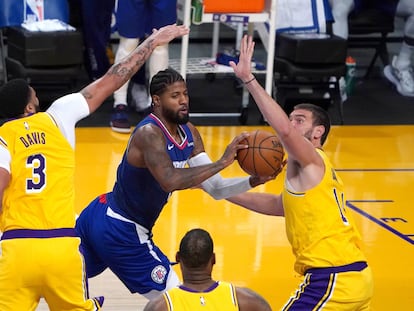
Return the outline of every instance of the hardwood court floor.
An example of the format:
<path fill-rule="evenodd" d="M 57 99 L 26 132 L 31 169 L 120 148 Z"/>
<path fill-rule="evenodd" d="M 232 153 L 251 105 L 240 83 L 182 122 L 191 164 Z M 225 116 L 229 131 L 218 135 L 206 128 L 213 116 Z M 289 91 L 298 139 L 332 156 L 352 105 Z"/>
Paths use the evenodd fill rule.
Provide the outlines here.
<path fill-rule="evenodd" d="M 374 273 L 375 283 L 375 293 L 371 309 L 377 311 L 400 310 L 414 310 L 414 213 L 411 196 L 414 186 L 414 126 L 334 126 L 325 148 L 346 185 L 348 205 L 354 215 L 362 235 L 366 255 Z M 293 271 L 293 257 L 285 234 L 283 218 L 259 215 L 225 201 L 215 201 L 202 191 L 194 189 L 175 192 L 161 215 L 154 229 L 154 240 L 172 261 L 181 238 L 190 228 L 201 227 L 208 230 L 213 236 L 217 261 L 214 271 L 214 279 L 231 281 L 240 286 L 248 286 L 262 294 L 277 311 L 300 280 Z M 114 133 L 108 128 L 77 128 L 76 161 L 77 208 L 79 212 L 97 195 L 111 189 L 115 179 L 116 168 L 127 142 L 128 135 Z M 102 275 L 90 280 L 91 295 L 106 295 L 104 310 L 142 310 L 145 300 L 137 295 L 131 295 L 111 273 L 107 271 Z M 206 150 L 213 160 L 217 160 L 233 137 L 244 130 L 249 131 L 259 128 L 269 130 L 267 126 L 200 126 L 199 130 L 204 140 Z M 252 191 L 277 192 L 281 189 L 283 176 L 275 180 Z M 245 175 L 236 162 L 221 173 L 226 177 Z M 43 301 L 37 310 L 48 310 Z M 176 271 L 180 275 L 179 267 L 175 267 Z"/>

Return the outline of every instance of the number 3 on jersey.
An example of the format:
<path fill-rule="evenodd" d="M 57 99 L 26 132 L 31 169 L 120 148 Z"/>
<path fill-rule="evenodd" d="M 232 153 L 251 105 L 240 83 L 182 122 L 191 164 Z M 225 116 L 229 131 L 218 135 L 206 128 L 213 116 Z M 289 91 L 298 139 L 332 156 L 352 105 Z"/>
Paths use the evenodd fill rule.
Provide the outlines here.
<path fill-rule="evenodd" d="M 26 167 L 32 170 L 32 176 L 26 180 L 26 193 L 40 193 L 46 184 L 46 173 L 45 175 L 46 167 L 46 161 L 45 157 L 41 154 L 35 154 L 28 157 L 26 163 Z"/>

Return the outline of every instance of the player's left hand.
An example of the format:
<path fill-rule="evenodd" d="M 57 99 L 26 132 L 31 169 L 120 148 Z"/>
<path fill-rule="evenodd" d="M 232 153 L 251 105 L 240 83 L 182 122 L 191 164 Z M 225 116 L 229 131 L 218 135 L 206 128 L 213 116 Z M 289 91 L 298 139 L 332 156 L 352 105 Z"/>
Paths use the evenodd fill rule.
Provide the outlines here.
<path fill-rule="evenodd" d="M 254 187 L 263 184 L 276 178 L 282 171 L 287 162 L 286 158 L 282 163 L 279 170 L 272 175 L 270 176 L 251 176 L 249 180 L 251 186 Z"/>
<path fill-rule="evenodd" d="M 273 174 L 275 175 L 267 176 L 250 176 L 249 182 L 250 182 L 251 187 L 255 187 L 259 185 L 264 184 L 267 182 L 276 178 L 277 174 Z"/>

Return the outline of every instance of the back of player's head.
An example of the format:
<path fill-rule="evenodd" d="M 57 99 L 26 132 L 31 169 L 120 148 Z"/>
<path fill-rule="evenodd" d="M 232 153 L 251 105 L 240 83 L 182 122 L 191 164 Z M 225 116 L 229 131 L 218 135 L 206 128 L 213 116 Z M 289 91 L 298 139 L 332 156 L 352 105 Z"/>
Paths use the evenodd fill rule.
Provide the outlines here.
<path fill-rule="evenodd" d="M 213 254 L 213 241 L 209 233 L 202 229 L 192 229 L 185 234 L 180 243 L 179 252 L 180 261 L 188 268 L 197 268 L 206 266 Z"/>
<path fill-rule="evenodd" d="M 22 79 L 13 79 L 3 85 L 0 89 L 0 118 L 13 118 L 21 116 L 24 112 L 25 108 L 29 102 L 30 94 L 30 89 L 29 85 L 26 80 Z"/>
<path fill-rule="evenodd" d="M 312 113 L 313 121 L 313 126 L 323 125 L 325 127 L 325 131 L 323 135 L 321 137 L 321 145 L 323 145 L 326 140 L 330 130 L 331 124 L 329 115 L 327 111 L 321 107 L 313 104 L 307 103 L 303 103 L 294 106 L 294 110 L 299 109 L 301 109 L 309 111 Z"/>
<path fill-rule="evenodd" d="M 150 84 L 150 95 L 160 95 L 165 91 L 168 86 L 176 82 L 180 81 L 184 81 L 184 79 L 181 75 L 181 74 L 171 68 L 167 68 L 167 69 L 160 71 L 156 74 L 153 77 Z"/>

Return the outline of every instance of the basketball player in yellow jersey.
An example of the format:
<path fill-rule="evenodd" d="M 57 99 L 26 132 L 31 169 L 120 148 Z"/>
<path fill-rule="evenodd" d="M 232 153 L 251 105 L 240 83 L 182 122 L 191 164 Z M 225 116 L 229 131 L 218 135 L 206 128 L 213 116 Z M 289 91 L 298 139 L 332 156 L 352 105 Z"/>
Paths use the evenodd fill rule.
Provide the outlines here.
<path fill-rule="evenodd" d="M 271 309 L 269 305 L 261 296 L 249 289 L 245 288 L 236 287 L 229 283 L 213 280 L 211 276 L 213 267 L 215 263 L 215 255 L 213 251 L 213 242 L 209 233 L 202 229 L 193 229 L 185 234 L 180 243 L 179 250 L 176 255 L 176 259 L 180 266 L 183 278 L 183 284 L 177 287 L 173 288 L 158 296 L 147 304 L 143 311 L 195 311 L 199 310 L 208 311 L 220 310 L 227 311 L 237 310 L 264 311 L 270 311 Z"/>
<path fill-rule="evenodd" d="M 154 31 L 149 37 L 128 56 L 118 63 L 112 66 L 106 74 L 80 91 L 57 99 L 45 112 L 39 112 L 39 102 L 34 89 L 21 79 L 12 80 L 0 88 L 0 117 L 7 119 L 0 129 L 0 230 L 2 234 L 0 244 L 0 311 L 35 310 L 42 296 L 52 311 L 69 310 L 100 310 L 103 302 L 103 297 L 89 299 L 83 258 L 80 249 L 80 239 L 75 235 L 74 180 L 74 168 L 75 124 L 98 108 L 113 92 L 127 81 L 146 61 L 156 46 L 165 44 L 177 37 L 187 34 L 189 30 L 183 26 L 170 25 Z"/>
<path fill-rule="evenodd" d="M 251 71 L 251 60 L 254 50 L 254 43 L 250 36 L 244 36 L 241 43 L 239 64 L 231 63 L 237 77 L 243 81 L 269 124 L 274 128 L 288 154 L 285 185 L 281 195 L 246 193 L 230 198 L 230 201 L 260 213 L 285 217 L 287 235 L 296 259 L 294 270 L 305 277 L 303 282 L 281 310 L 369 310 L 373 289 L 373 281 L 370 269 L 360 247 L 360 236 L 346 207 L 343 184 L 322 149 L 330 129 L 330 121 L 327 112 L 318 106 L 310 104 L 302 104 L 295 106 L 289 117 L 256 80 Z"/>

